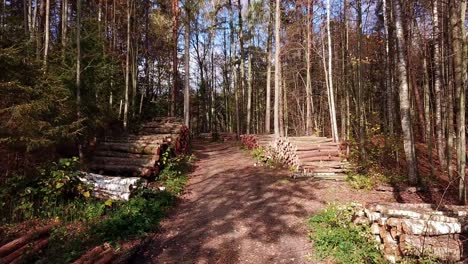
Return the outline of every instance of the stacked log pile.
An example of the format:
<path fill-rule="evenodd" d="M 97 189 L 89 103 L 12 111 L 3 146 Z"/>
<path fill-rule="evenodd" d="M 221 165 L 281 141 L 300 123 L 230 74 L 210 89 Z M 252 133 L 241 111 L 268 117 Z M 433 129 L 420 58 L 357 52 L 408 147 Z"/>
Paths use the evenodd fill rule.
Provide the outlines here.
<path fill-rule="evenodd" d="M 240 138 L 241 145 L 250 150 L 255 149 L 256 149 L 259 147 L 257 141 L 257 135 L 251 134 L 243 134 L 245 135 L 241 135 Z"/>
<path fill-rule="evenodd" d="M 250 150 L 259 148 L 261 147 L 266 150 L 267 149 L 273 145 L 274 139 L 275 141 L 274 135 L 263 135 L 249 134 L 245 134 L 240 136 L 240 139 L 241 143 L 245 148 Z"/>
<path fill-rule="evenodd" d="M 294 168 L 303 175 L 319 178 L 344 179 L 346 173 L 350 166 L 349 162 L 346 162 L 339 143 L 335 143 L 332 139 L 324 137 L 306 136 L 308 137 L 289 137 L 285 138 L 281 137 L 277 139 L 273 145 L 277 156 L 285 163 Z"/>
<path fill-rule="evenodd" d="M 248 149 L 255 149 L 261 147 L 269 152 L 270 155 L 296 170 L 302 176 L 306 176 L 325 179 L 344 180 L 346 177 L 346 173 L 350 167 L 350 163 L 346 162 L 340 144 L 333 142 L 331 138 L 310 136 L 300 137 L 281 137 L 275 138 L 274 135 L 261 135 L 247 134 L 241 136 L 241 144 Z"/>
<path fill-rule="evenodd" d="M 466 245 L 464 234 L 468 231 L 468 207 L 456 206 L 446 206 L 437 210 L 435 205 L 429 204 L 408 204 L 387 203 L 383 204 L 369 204 L 363 209 L 359 211 L 355 220 L 356 224 L 368 224 L 387 260 L 393 263 L 397 262 L 404 256 L 427 256 L 438 259 L 443 262 L 455 262 L 467 260 L 468 255 L 465 249 Z"/>
<path fill-rule="evenodd" d="M 189 149 L 190 137 L 189 131 L 182 121 L 176 118 L 170 117 L 168 118 L 158 118 L 150 122 L 144 124 L 138 134 L 128 135 L 117 137 L 105 137 L 96 147 L 93 154 L 92 160 L 89 164 L 89 169 L 95 173 L 83 174 L 83 181 L 90 183 L 94 186 L 94 190 L 93 195 L 102 198 L 123 199 L 127 201 L 133 185 L 134 187 L 139 177 L 146 178 L 150 178 L 156 176 L 159 172 L 162 154 L 171 146 L 174 155 L 186 154 Z"/>
<path fill-rule="evenodd" d="M 49 236 L 52 228 L 58 225 L 58 222 L 54 222 L 45 226 L 29 232 L 28 233 L 9 242 L 4 245 L 0 246 L 0 264 L 13 263 L 23 263 L 25 259 L 29 256 L 36 254 L 47 246 L 49 241 Z"/>
<path fill-rule="evenodd" d="M 109 264 L 107 263 L 120 264 L 129 263 L 129 261 L 141 247 L 149 243 L 149 238 L 144 240 L 126 241 L 119 245 L 119 249 L 118 250 L 112 247 L 107 243 L 100 245 L 90 249 L 83 255 L 73 262 L 73 264 Z"/>
<path fill-rule="evenodd" d="M 139 135 L 147 135 L 154 136 L 159 135 L 164 136 L 165 142 L 172 146 L 177 156 L 178 155 L 188 152 L 190 143 L 190 133 L 188 127 L 184 125 L 183 120 L 177 118 L 171 117 L 164 118 L 158 118 L 151 122 L 145 123 L 140 131 Z"/>

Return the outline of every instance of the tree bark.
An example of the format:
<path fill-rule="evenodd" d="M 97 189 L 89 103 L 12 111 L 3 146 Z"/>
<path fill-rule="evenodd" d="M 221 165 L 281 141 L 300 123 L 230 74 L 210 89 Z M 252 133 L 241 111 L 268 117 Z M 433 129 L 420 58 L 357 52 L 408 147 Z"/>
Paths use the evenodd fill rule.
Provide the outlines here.
<path fill-rule="evenodd" d="M 49 48 L 50 32 L 50 0 L 45 0 L 45 16 L 44 39 L 44 56 L 43 60 L 44 74 L 47 70 L 47 65 Z"/>
<path fill-rule="evenodd" d="M 312 100 L 313 100 L 312 96 L 311 73 L 311 64 L 312 42 L 312 12 L 313 12 L 312 0 L 307 0 L 307 17 L 306 15 L 307 22 L 307 26 L 306 30 L 307 34 L 306 59 L 306 117 L 306 135 L 311 135 L 313 130 L 312 113 Z"/>
<path fill-rule="evenodd" d="M 358 33 L 357 48 L 358 52 L 357 73 L 357 113 L 359 117 L 358 119 L 359 135 L 359 146 L 360 160 L 364 162 L 367 158 L 366 149 L 366 136 L 365 117 L 364 102 L 362 94 L 362 82 L 361 78 L 362 73 L 361 71 L 362 49 L 362 0 L 357 0 L 357 21 Z"/>
<path fill-rule="evenodd" d="M 394 2 L 395 18 L 395 26 L 397 38 L 398 50 L 397 48 L 398 62 L 397 69 L 400 83 L 399 86 L 400 110 L 402 131 L 403 132 L 404 148 L 408 169 L 408 174 L 410 183 L 416 185 L 418 182 L 417 162 L 415 153 L 414 140 L 412 126 L 410 103 L 408 84 L 407 67 L 404 51 L 405 44 L 402 21 L 402 17 L 401 0 L 397 0 Z"/>
<path fill-rule="evenodd" d="M 330 18 L 331 7 L 330 4 L 330 0 L 327 0 L 327 31 L 328 53 L 328 75 L 329 89 L 328 93 L 329 99 L 330 116 L 331 122 L 332 136 L 335 142 L 339 142 L 339 136 L 338 132 L 336 114 L 335 106 L 334 91 L 333 83 L 332 60 L 332 43 L 331 39 Z"/>
<path fill-rule="evenodd" d="M 186 14 L 185 37 L 185 66 L 184 64 L 185 70 L 185 75 L 184 96 L 184 122 L 187 127 L 190 127 L 190 7 L 186 5 Z"/>
<path fill-rule="evenodd" d="M 463 72 L 463 63 L 463 40 L 462 29 L 463 25 L 462 22 L 465 18 L 466 6 L 466 0 L 459 1 L 452 1 L 451 4 L 450 20 L 453 40 L 453 71 L 454 89 L 456 93 L 456 118 L 457 124 L 456 128 L 457 140 L 457 171 L 459 179 L 459 200 L 464 203 L 466 202 L 466 189 L 465 176 L 466 154 L 465 120 L 465 89 L 463 81 L 466 72 Z"/>
<path fill-rule="evenodd" d="M 244 44 L 243 21 L 242 16 L 242 5 L 241 0 L 238 0 L 238 12 L 239 34 L 240 56 L 240 77 L 239 81 L 240 91 L 242 94 L 241 99 L 242 97 L 242 104 L 245 103 L 245 70 L 244 59 L 245 55 Z M 242 121 L 243 119 L 243 115 L 241 109 L 238 110 L 241 111 Z M 243 131 L 242 126 L 242 122 L 240 122 L 241 128 L 240 130 Z"/>
<path fill-rule="evenodd" d="M 62 0 L 62 7 L 61 30 L 61 41 L 62 55 L 62 59 L 66 58 L 65 57 L 66 41 L 67 36 L 67 32 L 68 12 L 68 0 Z"/>
<path fill-rule="evenodd" d="M 433 24 L 434 52 L 434 79 L 435 101 L 435 123 L 437 138 L 437 142 L 438 156 L 441 167 L 445 169 L 447 162 L 445 158 L 445 149 L 442 118 L 442 87 L 440 67 L 441 67 L 440 44 L 439 18 L 438 11 L 438 0 L 434 0 L 433 5 Z"/>
<path fill-rule="evenodd" d="M 124 103 L 123 124 L 125 131 L 128 127 L 128 118 L 129 96 L 129 85 L 130 71 L 129 67 L 130 59 L 130 36 L 131 24 L 130 20 L 131 12 L 131 4 L 130 6 L 131 0 L 127 0 L 127 26 L 126 47 L 126 54 L 125 75 L 125 86 Z"/>
<path fill-rule="evenodd" d="M 276 137 L 280 137 L 279 114 L 280 86 L 281 85 L 280 70 L 280 54 L 281 50 L 280 43 L 280 39 L 281 17 L 281 0 L 276 0 L 275 26 L 275 85 L 274 108 L 274 133 Z"/>
<path fill-rule="evenodd" d="M 173 19 L 172 38 L 173 43 L 172 58 L 172 76 L 173 80 L 172 84 L 170 106 L 170 116 L 175 116 L 176 106 L 177 83 L 178 69 L 178 56 L 177 52 L 178 42 L 178 14 L 179 16 L 178 0 L 172 0 L 172 11 Z"/>
<path fill-rule="evenodd" d="M 266 134 L 270 134 L 271 128 L 271 122 L 270 124 L 271 118 L 271 70 L 272 62 L 271 64 L 272 35 L 273 13 L 274 13 L 273 8 L 272 0 L 269 0 L 269 12 L 268 33 L 266 46 L 267 52 L 267 59 L 266 57 L 267 63 L 267 67 L 266 90 L 266 95 L 265 118 L 265 132 Z"/>
<path fill-rule="evenodd" d="M 236 126 L 236 134 L 238 140 L 241 132 L 240 128 L 239 93 L 239 87 L 238 83 L 239 83 L 237 76 L 236 59 L 235 61 L 236 46 L 234 42 L 234 24 L 233 26 L 234 17 L 232 5 L 232 0 L 229 0 L 229 9 L 230 19 L 229 24 L 230 32 L 231 54 L 230 59 L 231 75 L 234 80 L 230 83 L 232 83 L 235 96 L 235 104 Z"/>

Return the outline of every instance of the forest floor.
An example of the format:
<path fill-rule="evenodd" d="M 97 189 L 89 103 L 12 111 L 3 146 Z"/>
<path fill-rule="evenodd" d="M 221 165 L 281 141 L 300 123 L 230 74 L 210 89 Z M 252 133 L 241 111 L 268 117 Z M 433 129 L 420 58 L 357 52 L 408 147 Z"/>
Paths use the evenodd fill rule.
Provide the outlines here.
<path fill-rule="evenodd" d="M 234 143 L 215 143 L 197 142 L 193 145 L 194 153 L 198 160 L 180 203 L 161 224 L 160 232 L 153 235 L 150 241 L 133 260 L 134 263 L 318 263 L 311 256 L 313 252 L 312 246 L 308 239 L 306 220 L 309 216 L 331 203 L 343 204 L 353 202 L 392 202 L 400 199 L 393 192 L 358 191 L 351 189 L 346 182 L 320 181 L 305 178 L 301 179 L 291 179 L 289 170 L 256 166 L 254 161 L 247 151 L 240 150 Z M 422 202 L 418 197 L 407 197 L 411 202 Z"/>

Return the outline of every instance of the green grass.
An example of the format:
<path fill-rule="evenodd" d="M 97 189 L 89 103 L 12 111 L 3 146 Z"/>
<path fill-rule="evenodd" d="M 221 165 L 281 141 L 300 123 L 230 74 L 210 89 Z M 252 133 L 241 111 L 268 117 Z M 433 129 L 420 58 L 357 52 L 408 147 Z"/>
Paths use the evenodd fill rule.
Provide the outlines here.
<path fill-rule="evenodd" d="M 34 209 L 27 219 L 58 219 L 62 222 L 59 227 L 53 230 L 48 246 L 42 253 L 31 257 L 25 262 L 50 263 L 67 263 L 76 259 L 91 248 L 104 243 L 108 243 L 119 249 L 119 242 L 125 240 L 143 238 L 149 233 L 157 229 L 160 221 L 165 215 L 166 211 L 175 204 L 177 197 L 184 189 L 193 160 L 193 156 L 183 156 L 175 158 L 166 157 L 163 168 L 158 179 L 158 184 L 167 188 L 163 191 L 144 189 L 135 194 L 129 201 L 105 201 L 82 197 L 62 201 L 54 206 L 47 207 L 40 211 Z M 16 211 L 27 210 L 19 208 L 15 208 Z"/>
<path fill-rule="evenodd" d="M 316 257 L 321 260 L 330 259 L 337 263 L 385 263 L 383 258 L 372 238 L 372 234 L 367 226 L 357 226 L 352 223 L 353 210 L 350 206 L 343 208 L 332 205 L 314 215 L 308 219 L 308 225 L 310 229 L 310 238 L 313 242 L 315 250 L 314 252 Z"/>

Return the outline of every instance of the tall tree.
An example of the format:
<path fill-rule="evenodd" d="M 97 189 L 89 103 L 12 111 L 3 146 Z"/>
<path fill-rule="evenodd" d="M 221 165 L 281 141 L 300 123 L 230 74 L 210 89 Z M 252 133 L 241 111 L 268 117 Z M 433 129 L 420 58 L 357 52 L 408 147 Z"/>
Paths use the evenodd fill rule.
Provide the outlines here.
<path fill-rule="evenodd" d="M 237 76 L 237 66 L 236 68 L 237 63 L 235 55 L 236 53 L 236 46 L 234 40 L 235 35 L 234 22 L 234 18 L 232 0 L 229 0 L 229 13 L 230 21 L 229 19 L 230 38 L 230 42 L 231 46 L 230 47 L 231 51 L 230 62 L 231 75 L 233 79 L 232 84 L 234 89 L 235 99 L 235 104 L 236 126 L 236 133 L 238 139 L 241 132 L 240 124 L 240 120 L 239 97 L 239 85 L 240 83 Z"/>
<path fill-rule="evenodd" d="M 184 122 L 187 127 L 191 126 L 190 125 L 190 23 L 191 19 L 190 14 L 190 1 L 187 1 L 185 8 L 186 13 L 185 36 L 185 59 L 184 63 L 185 71 L 184 97 Z"/>
<path fill-rule="evenodd" d="M 433 17 L 433 22 L 432 29 L 433 27 L 434 48 L 434 79 L 435 101 L 435 123 L 437 138 L 437 142 L 438 156 L 441 167 L 445 168 L 447 163 L 445 156 L 445 149 L 443 129 L 442 116 L 442 86 L 440 67 L 441 63 L 440 46 L 440 39 L 441 37 L 439 27 L 438 0 L 434 0 L 432 13 Z"/>
<path fill-rule="evenodd" d="M 281 49 L 280 42 L 281 20 L 281 0 L 276 0 L 275 24 L 275 84 L 274 107 L 274 133 L 276 137 L 280 137 L 280 126 L 279 122 L 280 108 L 279 102 L 280 98 L 280 90 L 281 80 L 280 76 L 281 72 L 280 65 L 280 57 Z"/>
<path fill-rule="evenodd" d="M 330 17 L 331 9 L 330 0 L 327 0 L 327 25 L 328 59 L 328 91 L 329 101 L 330 115 L 332 132 L 332 136 L 335 142 L 339 142 L 339 137 L 338 133 L 337 124 L 334 95 L 333 80 L 332 57 L 333 56 L 332 49 L 331 33 L 330 24 Z"/>
<path fill-rule="evenodd" d="M 77 115 L 78 119 L 81 119 L 82 115 L 81 110 L 81 103 L 82 105 L 81 98 L 81 0 L 77 0 L 76 5 L 76 61 L 76 95 L 77 111 Z M 79 144 L 78 147 L 79 152 L 79 156 L 82 160 L 84 156 L 82 149 L 82 144 Z"/>
<path fill-rule="evenodd" d="M 464 68 L 463 53 L 463 40 L 462 29 L 463 25 L 462 22 L 465 18 L 466 4 L 466 0 L 460 1 L 452 1 L 450 14 L 451 20 L 451 25 L 453 41 L 453 64 L 454 86 L 456 93 L 456 98 L 457 102 L 456 107 L 456 115 L 457 125 L 456 129 L 457 135 L 457 169 L 459 180 L 459 198 L 464 204 L 466 201 L 466 188 L 465 177 L 466 155 L 465 113 L 465 85 L 463 81 L 466 72 L 463 72 Z"/>
<path fill-rule="evenodd" d="M 129 89 L 130 67 L 130 51 L 131 29 L 131 0 L 127 0 L 126 10 L 127 20 L 126 44 L 125 65 L 125 84 L 124 105 L 124 116 L 123 123 L 124 129 L 127 129 L 128 125 L 128 119 L 129 97 Z"/>
<path fill-rule="evenodd" d="M 313 104 L 312 91 L 311 72 L 312 38 L 312 21 L 313 5 L 312 0 L 307 0 L 307 15 L 306 17 L 307 21 L 306 26 L 307 24 L 306 30 L 307 34 L 306 57 L 306 115 L 306 135 L 311 135 L 312 131 L 313 123 L 312 118 L 313 118 L 312 114 L 313 110 L 312 111 Z"/>
<path fill-rule="evenodd" d="M 394 1 L 395 19 L 395 27 L 397 38 L 397 51 L 398 61 L 397 68 L 399 79 L 399 88 L 400 110 L 402 131 L 403 133 L 404 148 L 406 159 L 408 166 L 408 173 L 410 184 L 418 184 L 418 176 L 416 155 L 415 151 L 411 115 L 407 69 L 406 57 L 404 52 L 405 42 L 403 28 L 402 17 L 401 0 Z"/>
<path fill-rule="evenodd" d="M 272 41 L 273 13 L 274 15 L 273 6 L 273 1 L 269 0 L 269 13 L 267 38 L 266 49 L 267 72 L 266 81 L 266 94 L 265 117 L 265 133 L 270 135 L 271 127 L 271 71 L 271 65 L 272 67 L 271 59 Z"/>
<path fill-rule="evenodd" d="M 178 0 L 172 0 L 172 13 L 173 17 L 172 40 L 172 75 L 172 87 L 170 97 L 170 116 L 175 116 L 176 106 L 177 83 L 178 77 L 178 19 L 179 13 Z"/>
<path fill-rule="evenodd" d="M 246 102 L 245 101 L 245 65 L 244 60 L 245 56 L 244 41 L 243 22 L 242 9 L 242 5 L 241 0 L 237 0 L 238 6 L 238 11 L 239 37 L 239 41 L 240 55 L 239 53 L 240 59 L 240 71 L 239 88 L 242 94 L 242 103 Z M 243 131 L 242 126 L 242 122 L 240 122 L 241 128 L 240 130 Z M 243 116 L 243 114 L 240 115 Z"/>
<path fill-rule="evenodd" d="M 252 34 L 253 20 L 252 16 L 253 10 L 252 4 L 250 0 L 248 0 L 248 16 L 247 14 L 248 22 L 248 39 L 249 43 L 248 50 L 248 77 L 247 100 L 247 119 L 246 130 L 247 134 L 250 134 L 251 130 L 251 124 L 252 104 L 252 91 L 253 79 L 252 62 L 253 42 L 252 38 L 253 38 Z"/>
<path fill-rule="evenodd" d="M 67 34 L 68 26 L 67 28 L 68 20 L 68 0 L 62 0 L 61 3 L 61 13 L 62 11 L 61 18 L 61 41 L 62 55 L 63 60 L 65 56 L 66 42 L 67 38 Z"/>
<path fill-rule="evenodd" d="M 49 50 L 50 32 L 50 0 L 45 0 L 45 17 L 44 36 L 44 55 L 43 62 L 44 72 L 46 72 L 47 68 L 48 54 Z"/>

